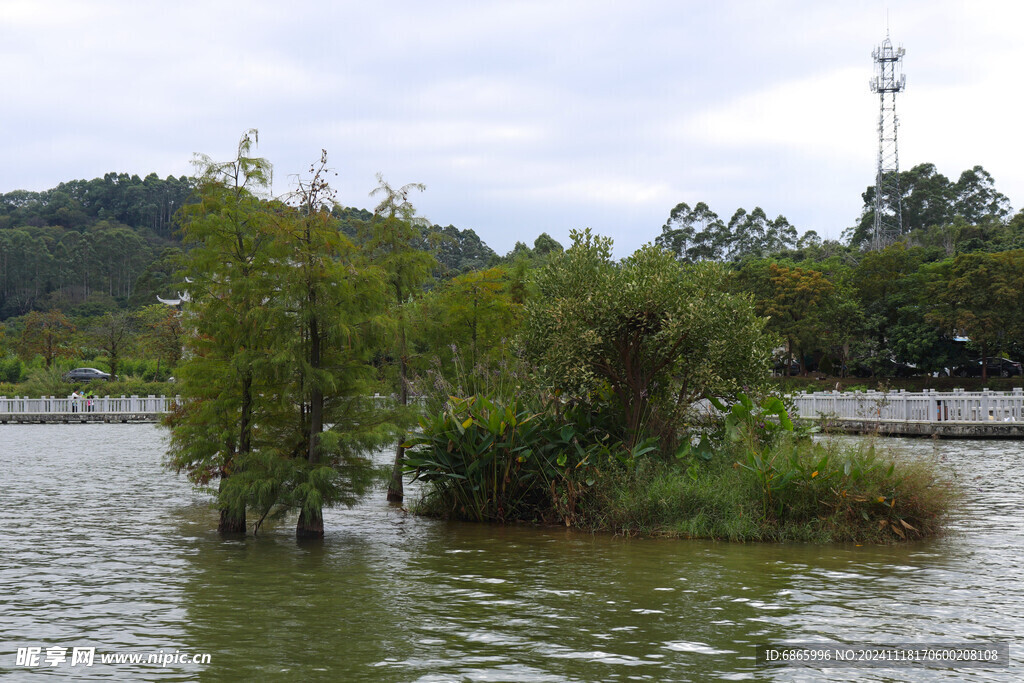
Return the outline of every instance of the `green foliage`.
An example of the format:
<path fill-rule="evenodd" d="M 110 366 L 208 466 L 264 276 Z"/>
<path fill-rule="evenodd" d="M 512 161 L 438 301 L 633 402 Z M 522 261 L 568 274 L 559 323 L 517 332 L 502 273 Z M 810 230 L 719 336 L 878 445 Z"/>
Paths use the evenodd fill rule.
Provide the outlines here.
<path fill-rule="evenodd" d="M 25 377 L 26 370 L 24 362 L 21 359 L 14 356 L 9 356 L 5 358 L 0 358 L 0 382 L 15 384 L 22 382 Z"/>
<path fill-rule="evenodd" d="M 299 535 L 322 535 L 322 507 L 350 502 L 365 491 L 371 469 L 365 453 L 397 438 L 396 429 L 373 403 L 358 397 L 367 395 L 372 374 L 369 357 L 382 341 L 386 281 L 382 272 L 370 265 L 340 231 L 333 213 L 333 195 L 327 183 L 326 153 L 287 203 L 268 199 L 270 165 L 251 155 L 256 133 L 250 130 L 241 140 L 235 160 L 223 164 L 201 158 L 204 173 L 199 202 L 183 212 L 183 240 L 190 248 L 182 265 L 192 296 L 183 321 L 190 356 L 177 368 L 182 404 L 166 421 L 172 427 L 170 465 L 202 485 L 219 478 L 218 502 L 225 531 L 244 528 L 246 508 L 254 509 L 262 520 L 277 509 L 299 510 Z"/>
<path fill-rule="evenodd" d="M 747 393 L 739 392 L 734 403 L 728 406 L 714 396 L 708 397 L 711 404 L 725 416 L 723 427 L 723 436 L 730 442 L 744 442 L 751 447 L 761 447 L 772 443 L 784 432 L 794 432 L 794 426 L 780 396 L 768 395 L 757 404 Z"/>
<path fill-rule="evenodd" d="M 614 439 L 615 408 L 606 395 L 587 402 L 564 402 L 550 395 L 546 400 L 498 399 L 480 394 L 462 398 L 451 396 L 443 409 L 420 420 L 420 431 L 407 442 L 406 471 L 427 484 L 423 509 L 429 513 L 476 521 L 540 520 L 574 526 L 586 509 L 589 489 L 604 472 L 634 467 L 658 450 L 652 439 L 630 446 Z"/>
<path fill-rule="evenodd" d="M 453 398 L 451 406 L 445 411 L 421 420 L 421 433 L 408 441 L 405 462 L 406 471 L 432 486 L 430 496 L 449 514 L 474 521 L 506 521 L 528 515 L 541 503 L 537 498 L 538 489 L 543 493 L 543 478 L 549 474 L 541 455 L 533 452 L 535 426 L 532 421 L 539 421 L 537 415 L 515 401 L 502 405 L 483 397 L 473 396 L 465 399 Z"/>
<path fill-rule="evenodd" d="M 46 367 L 50 369 L 56 359 L 73 355 L 71 344 L 72 335 L 75 331 L 75 325 L 59 310 L 52 309 L 45 313 L 33 311 L 25 317 L 23 330 L 18 344 L 19 352 L 23 358 L 30 358 L 38 355 L 43 357 Z"/>
<path fill-rule="evenodd" d="M 395 189 L 377 174 L 378 186 L 370 195 L 382 195 L 382 200 L 375 210 L 364 245 L 367 254 L 387 278 L 395 334 L 392 343 L 385 345 L 384 354 L 394 359 L 397 373 L 394 387 L 399 406 L 404 409 L 408 402 L 409 368 L 410 362 L 408 341 L 410 322 L 406 309 L 418 295 L 437 263 L 433 256 L 417 248 L 416 242 L 422 235 L 414 224 L 416 210 L 407 197 L 412 190 L 424 191 L 425 186 L 421 184 L 409 184 Z M 404 496 L 402 473 L 403 445 L 397 447 L 388 490 L 388 500 L 400 502 Z"/>
<path fill-rule="evenodd" d="M 461 355 L 459 361 L 473 367 L 479 364 L 487 365 L 499 359 L 520 328 L 523 312 L 523 305 L 515 301 L 515 282 L 509 269 L 500 266 L 480 271 L 474 271 L 460 275 L 436 287 L 425 295 L 416 313 L 419 331 L 415 341 L 421 359 L 430 354 L 439 359 L 443 373 L 450 376 L 455 371 L 456 349 Z"/>
<path fill-rule="evenodd" d="M 747 384 L 767 375 L 767 361 L 772 343 L 748 299 L 724 292 L 726 272 L 714 263 L 683 264 L 661 247 L 646 246 L 618 264 L 611 260 L 611 240 L 587 232 L 572 232 L 573 247 L 554 258 L 536 277 L 537 295 L 527 303 L 524 336 L 524 355 L 540 369 L 544 382 L 572 397 L 594 396 L 606 384 L 615 395 L 624 417 L 620 438 L 633 445 L 655 434 L 669 447 L 678 438 L 677 425 L 691 404 L 705 395 L 731 395 Z"/>
<path fill-rule="evenodd" d="M 899 174 L 899 183 L 904 233 L 919 233 L 935 227 L 949 225 L 958 217 L 975 224 L 984 222 L 1001 223 L 1009 217 L 1009 200 L 996 190 L 993 177 L 979 165 L 964 171 L 955 183 L 940 173 L 932 163 L 923 163 Z M 860 221 L 851 236 L 851 245 L 861 246 L 870 240 L 874 217 L 875 187 L 870 185 L 862 196 L 864 204 Z M 895 213 L 896 206 L 890 206 L 888 210 Z"/>
<path fill-rule="evenodd" d="M 761 475 L 731 462 L 729 457 L 714 457 L 694 468 L 659 460 L 645 460 L 635 471 L 612 473 L 597 480 L 581 525 L 619 533 L 750 541 L 890 543 L 936 535 L 957 501 L 959 494 L 938 472 L 935 465 L 926 461 L 903 461 L 879 455 L 871 445 L 858 446 L 791 438 L 784 434 L 762 457 L 773 463 L 776 480 L 771 506 L 765 510 Z M 743 447 L 722 453 L 741 460 Z"/>
<path fill-rule="evenodd" d="M 981 347 L 982 357 L 986 359 L 993 353 L 1004 349 L 1014 340 L 1024 338 L 1024 325 L 1021 321 L 1021 312 L 1024 308 L 1024 249 L 993 254 L 979 253 L 959 255 L 942 270 L 941 275 L 931 284 L 930 291 L 937 305 L 926 317 L 938 323 L 948 330 L 956 330 L 968 336 Z M 988 368 L 983 365 L 983 378 Z"/>
<path fill-rule="evenodd" d="M 889 541 L 923 537 L 937 533 L 942 519 L 956 499 L 956 493 L 936 474 L 934 466 L 919 462 L 903 462 L 880 457 L 872 446 L 856 447 L 843 451 L 834 445 L 814 442 L 782 440 L 770 456 L 775 463 L 776 481 L 770 506 L 765 513 L 782 525 L 797 527 L 810 524 L 826 530 L 835 541 Z"/>

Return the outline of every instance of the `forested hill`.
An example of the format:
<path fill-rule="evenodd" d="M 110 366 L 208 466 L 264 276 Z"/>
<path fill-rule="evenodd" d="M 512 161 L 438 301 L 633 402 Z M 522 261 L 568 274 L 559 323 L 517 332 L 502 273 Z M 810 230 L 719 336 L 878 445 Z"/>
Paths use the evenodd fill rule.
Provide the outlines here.
<path fill-rule="evenodd" d="M 191 199 L 195 182 L 187 177 L 161 179 L 153 173 L 143 178 L 136 175 L 109 173 L 99 179 L 70 181 L 41 192 L 18 190 L 0 195 L 0 320 L 36 309 L 67 308 L 87 303 L 99 310 L 142 302 L 134 295 L 142 283 L 148 304 L 173 271 L 169 258 L 174 249 L 174 214 Z"/>
<path fill-rule="evenodd" d="M 107 173 L 104 177 L 91 180 L 73 180 L 41 192 L 18 190 L 0 195 L 0 229 L 27 227 L 55 227 L 82 232 L 100 221 L 126 226 L 140 233 L 149 232 L 156 238 L 171 239 L 173 232 L 173 217 L 176 211 L 188 201 L 194 190 L 194 180 L 185 176 L 160 179 L 155 173 L 142 178 L 137 175 Z"/>
<path fill-rule="evenodd" d="M 18 190 L 0 195 L 0 320 L 38 310 L 61 309 L 88 316 L 117 308 L 135 308 L 153 303 L 157 295 L 173 296 L 181 284 L 174 281 L 175 255 L 181 251 L 174 216 L 194 196 L 195 180 L 186 176 L 161 179 L 155 174 L 145 176 L 110 173 L 99 179 L 70 181 L 41 192 Z M 445 278 L 493 264 L 499 257 L 471 230 L 452 226 L 422 225 L 423 247 L 436 253 L 439 264 L 437 277 Z M 343 231 L 358 242 L 362 226 L 373 217 L 366 209 L 340 208 L 335 212 Z"/>

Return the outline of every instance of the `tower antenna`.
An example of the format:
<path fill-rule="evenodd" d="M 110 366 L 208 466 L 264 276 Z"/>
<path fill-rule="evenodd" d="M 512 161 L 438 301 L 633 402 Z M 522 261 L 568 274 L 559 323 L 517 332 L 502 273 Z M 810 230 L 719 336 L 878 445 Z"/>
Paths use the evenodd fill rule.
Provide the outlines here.
<path fill-rule="evenodd" d="M 881 249 L 895 241 L 903 232 L 902 219 L 902 201 L 899 185 L 899 169 L 897 136 L 898 122 L 896 111 L 896 95 L 904 90 L 906 77 L 902 72 L 902 59 L 906 50 L 901 46 L 894 48 L 888 36 L 888 16 L 886 40 L 871 53 L 875 63 L 875 76 L 870 82 L 871 91 L 879 94 L 878 147 L 873 230 L 871 248 L 875 250 Z"/>

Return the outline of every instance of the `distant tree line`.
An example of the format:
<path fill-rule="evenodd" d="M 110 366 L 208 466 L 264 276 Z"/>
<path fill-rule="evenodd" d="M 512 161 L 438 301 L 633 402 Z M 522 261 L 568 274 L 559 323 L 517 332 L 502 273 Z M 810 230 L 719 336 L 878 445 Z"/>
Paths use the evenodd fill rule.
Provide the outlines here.
<path fill-rule="evenodd" d="M 789 374 L 791 358 L 803 374 L 811 368 L 836 375 L 878 373 L 944 372 L 971 359 L 985 359 L 1003 354 L 1015 359 L 1024 359 L 1024 325 L 1020 319 L 1024 294 L 1024 211 L 1013 216 L 1008 198 L 996 190 L 992 176 L 979 165 L 963 172 L 955 183 L 939 173 L 932 164 L 922 164 L 900 174 L 903 232 L 895 243 L 880 251 L 868 251 L 874 217 L 874 186 L 862 193 L 864 204 L 858 224 L 845 231 L 843 241 L 821 240 L 814 230 L 798 235 L 783 215 L 770 220 L 760 206 L 749 212 L 739 208 L 726 223 L 703 202 L 692 207 L 682 202 L 672 210 L 656 241 L 684 261 L 723 261 L 732 265 L 732 290 L 749 295 L 784 343 L 778 360 Z M 982 363 L 981 376 L 988 375 L 988 363 Z"/>
<path fill-rule="evenodd" d="M 904 231 L 898 243 L 880 252 L 868 252 L 874 207 L 874 187 L 866 188 L 861 216 L 838 240 L 822 239 L 813 229 L 800 233 L 782 214 L 773 218 L 761 207 L 736 209 L 726 221 L 703 202 L 674 206 L 655 241 L 684 262 L 719 261 L 730 265 L 733 289 L 751 295 L 802 370 L 890 372 L 901 363 L 938 371 L 969 357 L 1004 354 L 1016 359 L 1024 356 L 1021 337 L 1010 323 L 979 332 L 982 302 L 962 303 L 986 286 L 993 288 L 992 306 L 1013 306 L 1014 250 L 1024 249 L 1024 213 L 1013 214 L 1008 199 L 996 189 L 992 176 L 979 165 L 963 172 L 954 183 L 930 164 L 922 164 L 900 174 Z M 42 192 L 15 191 L 0 195 L 0 321 L 7 321 L 6 346 L 14 350 L 28 312 L 62 311 L 80 329 L 90 329 L 104 313 L 131 312 L 187 289 L 176 273 L 184 250 L 174 216 L 198 197 L 196 179 L 107 173 L 103 178 L 71 181 Z M 530 246 L 521 240 L 504 256 L 498 255 L 472 230 L 434 224 L 418 216 L 410 221 L 410 248 L 433 255 L 434 265 L 421 288 L 434 294 L 415 304 L 428 319 L 408 340 L 411 363 L 430 346 L 445 364 L 457 357 L 442 343 L 441 320 L 467 331 L 467 348 L 474 359 L 488 357 L 490 345 L 510 336 L 508 326 L 527 297 L 532 273 L 563 246 L 544 232 Z M 336 229 L 360 248 L 365 248 L 376 216 L 367 209 L 335 205 L 330 212 Z"/>

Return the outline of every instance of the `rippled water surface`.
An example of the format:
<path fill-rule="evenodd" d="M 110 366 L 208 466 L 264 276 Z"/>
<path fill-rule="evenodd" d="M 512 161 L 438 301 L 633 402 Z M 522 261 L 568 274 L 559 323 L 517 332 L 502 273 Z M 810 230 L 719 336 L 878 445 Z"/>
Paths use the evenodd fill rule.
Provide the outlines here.
<path fill-rule="evenodd" d="M 208 498 L 162 467 L 164 433 L 153 425 L 0 425 L 0 674 L 126 680 L 608 681 L 619 680 L 1016 680 L 1022 676 L 1017 649 L 1024 631 L 1024 524 L 1022 520 L 1024 443 L 886 440 L 885 445 L 913 457 L 934 458 L 965 490 L 965 503 L 946 538 L 896 547 L 769 545 L 613 538 L 560 530 L 455 524 L 414 518 L 374 497 L 354 509 L 328 511 L 324 543 L 296 543 L 291 520 L 247 540 L 221 541 Z M 926 642 L 1010 641 L 1011 668 L 935 670 L 909 669 L 769 669 L 754 665 L 755 645 L 783 641 Z M 17 648 L 96 647 L 94 666 L 18 667 Z M 211 664 L 100 664 L 100 653 L 210 653 Z"/>

